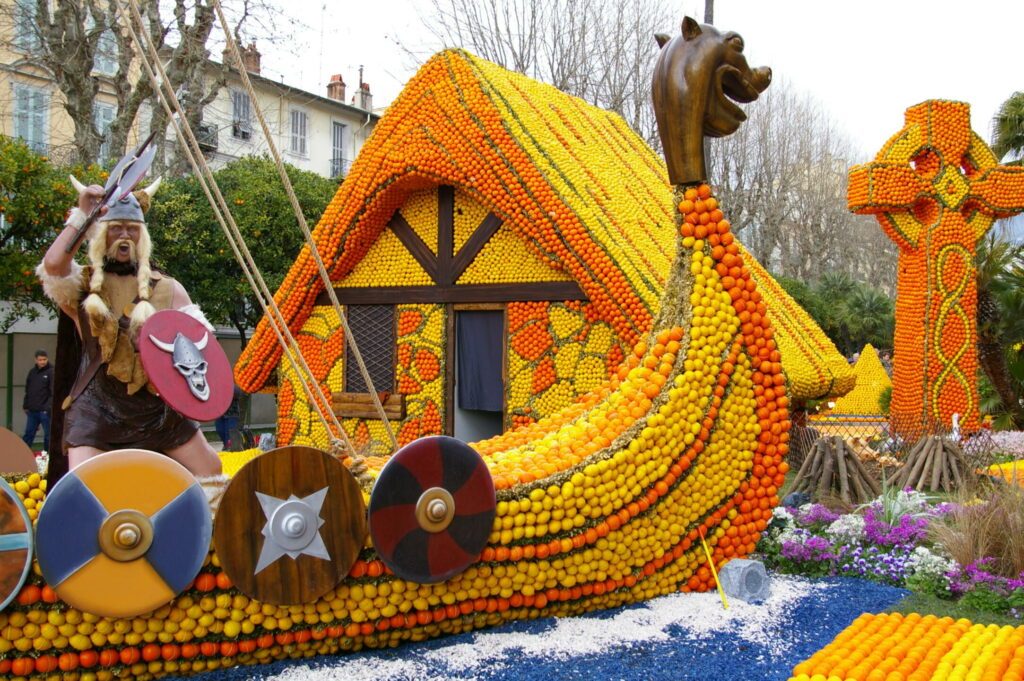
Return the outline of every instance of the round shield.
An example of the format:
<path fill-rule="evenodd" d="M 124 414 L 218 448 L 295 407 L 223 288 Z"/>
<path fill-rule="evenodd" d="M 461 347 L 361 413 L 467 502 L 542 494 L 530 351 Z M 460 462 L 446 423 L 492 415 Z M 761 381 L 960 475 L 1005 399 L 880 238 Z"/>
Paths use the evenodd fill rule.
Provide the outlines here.
<path fill-rule="evenodd" d="M 214 531 L 214 541 L 222 569 L 240 591 L 258 601 L 279 605 L 293 605 L 311 603 L 335 587 L 349 572 L 365 542 L 366 534 L 365 504 L 358 483 L 345 466 L 332 456 L 311 447 L 287 446 L 263 454 L 250 461 L 235 474 L 224 493 L 217 514 Z"/>
<path fill-rule="evenodd" d="M 19 436 L 5 428 L 0 428 L 0 473 L 12 473 L 16 474 L 37 472 L 37 467 L 34 455 L 32 451 Z"/>
<path fill-rule="evenodd" d="M 18 594 L 26 579 L 31 568 L 33 546 L 31 526 L 31 521 L 16 491 L 4 480 L 0 477 L 0 611 Z"/>
<path fill-rule="evenodd" d="M 118 450 L 91 458 L 72 470 L 50 490 L 37 520 L 36 555 L 45 579 L 68 604 L 83 611 L 106 617 L 131 617 L 149 612 L 172 600 L 193 581 L 208 554 L 212 531 L 210 508 L 200 484 L 183 466 L 163 455 L 144 450 Z"/>
<path fill-rule="evenodd" d="M 382 469 L 372 491 L 369 509 L 369 524 L 374 546 L 384 563 L 399 577 L 418 583 L 437 583 L 458 574 L 478 558 L 491 532 L 496 510 L 496 498 L 492 477 L 482 458 L 469 446 L 453 437 L 433 436 L 416 440 L 397 451 Z"/>
<path fill-rule="evenodd" d="M 152 315 L 141 328 L 138 342 L 141 361 L 150 381 L 165 402 L 175 410 L 188 418 L 200 421 L 209 421 L 218 418 L 227 410 L 233 395 L 233 379 L 230 364 L 224 351 L 213 334 L 195 318 L 177 310 L 162 310 Z"/>

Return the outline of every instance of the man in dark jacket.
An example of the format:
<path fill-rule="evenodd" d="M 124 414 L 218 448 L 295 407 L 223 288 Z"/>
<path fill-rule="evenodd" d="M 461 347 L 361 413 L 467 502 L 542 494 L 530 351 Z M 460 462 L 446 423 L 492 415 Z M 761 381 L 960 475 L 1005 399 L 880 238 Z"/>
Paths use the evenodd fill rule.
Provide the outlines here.
<path fill-rule="evenodd" d="M 52 399 L 53 367 L 49 364 L 47 352 L 43 350 L 37 350 L 35 354 L 35 365 L 29 372 L 26 379 L 23 407 L 27 420 L 23 439 L 31 449 L 37 430 L 41 425 L 43 431 L 44 445 L 43 450 L 49 451 L 50 412 Z"/>

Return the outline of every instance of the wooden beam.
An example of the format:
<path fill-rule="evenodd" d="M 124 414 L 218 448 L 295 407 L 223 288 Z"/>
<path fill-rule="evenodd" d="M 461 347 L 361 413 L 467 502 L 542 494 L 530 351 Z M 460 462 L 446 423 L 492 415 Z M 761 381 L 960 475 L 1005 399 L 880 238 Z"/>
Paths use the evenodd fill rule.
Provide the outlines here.
<path fill-rule="evenodd" d="M 493 213 L 489 213 L 462 247 L 453 260 L 451 265 L 452 277 L 451 281 L 456 282 L 490 239 L 504 222 Z"/>
<path fill-rule="evenodd" d="M 423 240 L 416 233 L 400 213 L 396 210 L 388 225 L 406 248 L 431 278 L 434 282 L 438 282 L 438 259 Z"/>
<path fill-rule="evenodd" d="M 443 428 L 443 434 L 454 437 L 454 428 L 456 404 L 455 399 L 456 355 L 455 320 L 456 314 L 453 304 L 445 304 L 445 357 L 444 368 L 445 372 L 444 385 L 444 403 L 440 406 L 444 409 Z"/>
<path fill-rule="evenodd" d="M 332 394 L 332 409 L 337 416 L 347 418 L 356 418 L 380 420 L 380 415 L 375 406 L 369 393 L 358 393 L 345 392 Z M 400 420 L 405 418 L 406 412 L 405 395 L 397 394 L 381 395 L 381 403 L 385 413 L 389 420 Z"/>
<path fill-rule="evenodd" d="M 504 311 L 506 307 L 506 303 L 490 303 L 485 302 L 481 303 L 463 303 L 455 304 L 454 308 L 456 312 L 465 311 Z"/>
<path fill-rule="evenodd" d="M 455 280 L 453 273 L 452 264 L 454 236 L 454 187 L 446 185 L 438 186 L 438 239 L 437 270 L 438 276 L 435 280 L 439 285 L 446 286 L 453 284 Z"/>
<path fill-rule="evenodd" d="M 552 282 L 468 285 L 452 286 L 339 287 L 334 289 L 340 304 L 454 303 L 470 303 L 589 300 L 575 281 L 562 282 Z M 316 299 L 316 305 L 330 305 L 330 299 L 323 291 Z"/>

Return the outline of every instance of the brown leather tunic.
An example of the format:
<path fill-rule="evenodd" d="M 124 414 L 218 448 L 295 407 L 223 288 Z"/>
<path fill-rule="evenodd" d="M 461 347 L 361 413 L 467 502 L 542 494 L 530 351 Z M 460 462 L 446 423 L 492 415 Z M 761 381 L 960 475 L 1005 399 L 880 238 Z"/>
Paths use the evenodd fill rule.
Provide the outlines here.
<path fill-rule="evenodd" d="M 140 448 L 163 452 L 181 445 L 188 441 L 199 428 L 196 423 L 180 415 L 149 389 L 148 381 L 129 333 L 130 309 L 136 287 L 135 277 L 107 275 L 101 295 L 112 311 L 122 313 L 117 320 L 90 320 L 80 304 L 79 309 L 79 324 L 84 350 L 75 384 L 71 392 L 64 423 L 64 442 L 66 447 L 89 446 L 105 451 L 127 448 Z M 174 279 L 163 277 L 153 280 L 150 301 L 157 310 L 171 308 Z"/>

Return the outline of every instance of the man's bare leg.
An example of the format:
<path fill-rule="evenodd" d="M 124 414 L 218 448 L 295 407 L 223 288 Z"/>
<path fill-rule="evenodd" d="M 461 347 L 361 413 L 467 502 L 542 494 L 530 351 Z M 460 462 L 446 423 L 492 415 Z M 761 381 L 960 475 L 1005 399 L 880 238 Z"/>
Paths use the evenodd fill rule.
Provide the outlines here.
<path fill-rule="evenodd" d="M 73 469 L 80 465 L 90 458 L 104 452 L 97 448 L 89 446 L 75 446 L 68 448 L 69 470 Z"/>
<path fill-rule="evenodd" d="M 201 431 L 197 430 L 189 440 L 180 446 L 166 451 L 167 455 L 184 466 L 197 478 L 215 476 L 222 474 L 222 468 L 220 458 L 206 440 Z"/>

